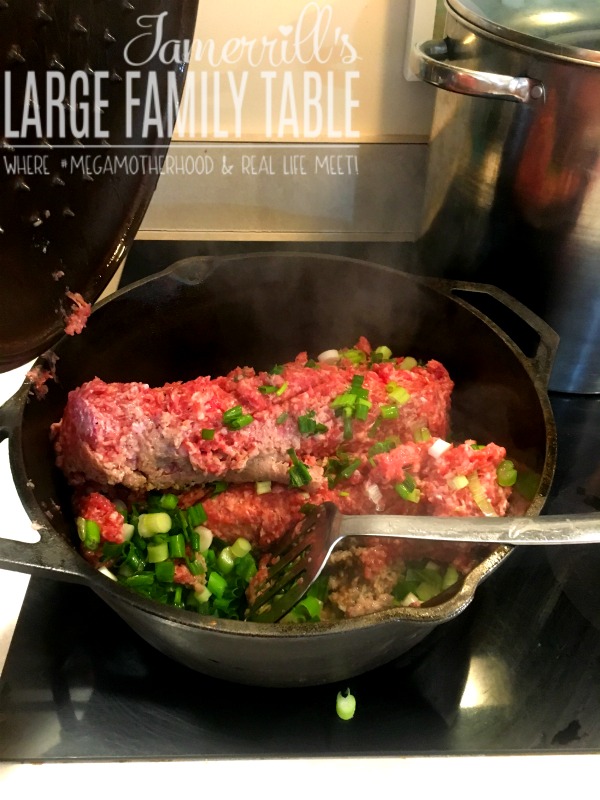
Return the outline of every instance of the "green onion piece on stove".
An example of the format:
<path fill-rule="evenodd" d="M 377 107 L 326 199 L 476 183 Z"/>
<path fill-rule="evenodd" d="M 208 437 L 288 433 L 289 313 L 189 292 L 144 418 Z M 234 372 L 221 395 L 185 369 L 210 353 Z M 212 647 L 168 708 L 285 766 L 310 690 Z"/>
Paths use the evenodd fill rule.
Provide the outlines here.
<path fill-rule="evenodd" d="M 287 390 L 288 386 L 288 382 L 284 382 L 276 391 L 276 396 L 280 396 Z"/>
<path fill-rule="evenodd" d="M 514 485 L 517 479 L 518 475 L 513 462 L 509 460 L 503 460 L 498 466 L 496 471 L 498 484 L 503 487 L 509 487 Z"/>
<path fill-rule="evenodd" d="M 356 699 L 350 692 L 349 688 L 342 692 L 338 692 L 336 699 L 336 712 L 339 718 L 345 721 L 352 719 L 354 717 L 356 708 Z"/>
<path fill-rule="evenodd" d="M 269 394 L 274 393 L 277 391 L 278 387 L 274 385 L 268 384 L 267 385 L 263 385 L 259 387 L 258 386 L 258 391 L 263 394 Z"/>
<path fill-rule="evenodd" d="M 208 441 L 214 439 L 215 434 L 215 430 L 211 429 L 203 428 L 201 432 L 201 438 Z"/>
<path fill-rule="evenodd" d="M 155 512 L 151 513 L 140 514 L 138 521 L 138 533 L 144 538 L 148 538 L 157 534 L 169 532 L 172 526 L 172 518 L 165 512 Z"/>
<path fill-rule="evenodd" d="M 213 484 L 212 488 L 212 492 L 211 496 L 213 497 L 219 494 L 225 492 L 228 487 L 228 483 L 224 481 L 218 481 Z"/>
<path fill-rule="evenodd" d="M 272 491 L 272 485 L 271 481 L 257 481 L 255 484 L 256 494 L 261 495 L 269 493 Z"/>
<path fill-rule="evenodd" d="M 274 375 L 278 375 L 282 374 L 284 370 L 284 366 L 283 365 L 275 364 L 269 372 L 270 374 Z"/>
<path fill-rule="evenodd" d="M 281 425 L 285 423 L 289 416 L 288 412 L 284 412 L 278 416 L 276 420 L 276 425 Z"/>

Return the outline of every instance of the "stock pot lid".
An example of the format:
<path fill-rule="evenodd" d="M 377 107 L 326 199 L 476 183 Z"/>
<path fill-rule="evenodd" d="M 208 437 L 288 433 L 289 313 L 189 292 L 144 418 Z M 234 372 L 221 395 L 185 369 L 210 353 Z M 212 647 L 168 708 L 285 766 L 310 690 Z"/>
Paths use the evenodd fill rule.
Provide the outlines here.
<path fill-rule="evenodd" d="M 600 64 L 600 3 L 596 0 L 446 0 L 449 7 L 470 23 L 509 42 L 567 60 Z"/>
<path fill-rule="evenodd" d="M 2 57 L 3 116 L 0 120 L 0 372 L 21 366 L 52 347 L 60 337 L 82 326 L 91 307 L 113 277 L 135 236 L 155 188 L 169 143 L 174 104 L 182 92 L 186 65 L 161 53 L 156 45 L 193 39 L 198 0 L 118 0 L 92 3 L 69 0 L 0 0 L 0 50 Z"/>

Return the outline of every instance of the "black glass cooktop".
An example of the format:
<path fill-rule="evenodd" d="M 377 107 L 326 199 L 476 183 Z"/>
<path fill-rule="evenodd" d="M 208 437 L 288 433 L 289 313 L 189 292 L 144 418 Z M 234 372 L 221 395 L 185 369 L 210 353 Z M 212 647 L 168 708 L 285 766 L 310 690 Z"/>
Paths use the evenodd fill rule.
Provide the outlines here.
<path fill-rule="evenodd" d="M 241 687 L 203 676 L 173 662 L 142 641 L 88 588 L 32 578 L 0 683 L 0 760 L 22 760 L 286 757 L 540 753 L 573 753 L 600 750 L 600 557 L 592 545 L 573 548 L 520 548 L 478 589 L 474 602 L 462 615 L 438 628 L 421 644 L 397 661 L 341 685 L 288 690 Z M 558 469 L 548 512 L 588 512 L 599 506 L 600 397 L 556 396 L 552 398 L 559 434 Z M 335 696 L 348 685 L 358 701 L 354 720 L 343 723 L 335 714 Z"/>
<path fill-rule="evenodd" d="M 32 578 L 0 682 L 0 761 L 27 760 L 284 757 L 576 753 L 600 751 L 600 548 L 584 545 L 568 548 L 520 547 L 478 589 L 473 603 L 458 618 L 441 626 L 401 659 L 345 683 L 305 689 L 257 689 L 223 682 L 192 671 L 168 659 L 142 640 L 88 588 Z M 586 513 L 600 509 L 600 396 L 555 395 L 551 396 L 558 429 L 559 456 L 553 490 L 545 509 L 549 513 Z M 128 283 L 187 255 L 222 253 L 224 247 L 189 243 L 137 243 L 129 256 L 123 282 Z M 331 244 L 325 251 L 410 267 L 410 256 L 401 245 L 387 250 L 356 250 Z M 357 699 L 356 716 L 348 723 L 336 718 L 336 692 L 349 687 Z M 224 252 L 239 248 L 234 242 Z"/>

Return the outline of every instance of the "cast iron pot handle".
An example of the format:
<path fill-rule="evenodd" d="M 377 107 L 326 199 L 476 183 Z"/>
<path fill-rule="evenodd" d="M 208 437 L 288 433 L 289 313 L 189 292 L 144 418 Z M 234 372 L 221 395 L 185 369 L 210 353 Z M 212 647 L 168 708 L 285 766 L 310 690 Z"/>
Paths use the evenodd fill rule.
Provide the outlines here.
<path fill-rule="evenodd" d="M 500 334 L 517 348 L 530 365 L 532 370 L 544 387 L 547 388 L 560 338 L 552 327 L 514 297 L 493 285 L 462 281 L 431 278 L 422 278 L 423 282 L 435 287 L 482 314 L 496 326 Z M 486 295 L 492 298 L 535 332 L 538 338 L 534 348 L 535 352 L 530 355 L 522 342 L 518 341 L 516 336 L 508 334 L 501 321 L 494 319 L 490 309 L 479 310 L 476 295 Z"/>
<path fill-rule="evenodd" d="M 0 568 L 20 572 L 28 573 L 35 576 L 46 577 L 72 582 L 87 583 L 94 572 L 81 558 L 70 543 L 48 525 L 48 521 L 45 517 L 35 518 L 30 514 L 32 526 L 39 534 L 40 540 L 37 544 L 0 538 Z M 0 407 L 0 441 L 16 436 L 21 422 L 20 403 L 17 393 Z"/>
<path fill-rule="evenodd" d="M 526 104 L 544 101 L 545 91 L 543 83 L 531 78 L 498 74 L 471 70 L 448 62 L 452 57 L 451 46 L 452 42 L 448 38 L 439 40 L 430 40 L 416 45 L 411 55 L 410 65 L 416 76 L 421 80 L 442 89 L 462 94 L 501 99 Z"/>

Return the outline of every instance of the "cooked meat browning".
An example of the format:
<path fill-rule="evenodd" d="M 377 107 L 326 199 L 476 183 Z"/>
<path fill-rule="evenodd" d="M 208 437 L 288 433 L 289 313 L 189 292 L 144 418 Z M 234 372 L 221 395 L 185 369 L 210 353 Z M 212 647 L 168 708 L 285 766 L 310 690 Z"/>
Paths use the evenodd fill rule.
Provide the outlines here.
<path fill-rule="evenodd" d="M 52 426 L 57 463 L 73 486 L 93 482 L 102 487 L 119 484 L 135 490 L 180 489 L 217 480 L 239 482 L 271 480 L 285 485 L 289 482 L 290 452 L 292 448 L 311 473 L 310 491 L 322 484 L 322 460 L 343 444 L 347 453 L 362 453 L 374 442 L 368 434 L 377 420 L 379 439 L 394 436 L 400 441 L 412 440 L 416 429 L 426 427 L 433 437 L 447 435 L 450 398 L 453 384 L 445 368 L 436 360 L 406 370 L 401 357 L 379 363 L 369 363 L 370 345 L 362 338 L 356 349 L 365 356 L 361 363 L 342 357 L 337 365 L 310 362 L 305 352 L 273 374 L 244 367 L 218 378 L 200 377 L 192 381 L 153 388 L 141 383 L 106 383 L 98 377 L 71 392 L 61 421 Z M 346 395 L 357 377 L 367 398 L 363 414 L 353 416 L 350 426 L 334 401 Z M 388 417 L 381 416 L 381 408 L 393 405 L 396 411 Z M 303 429 L 302 421 L 318 426 L 314 431 Z M 234 408 L 240 413 L 230 419 Z"/>

